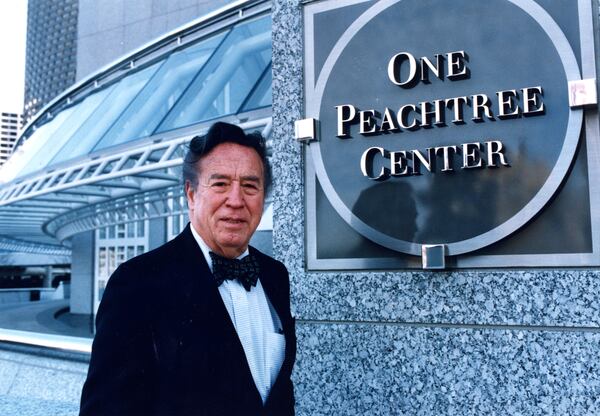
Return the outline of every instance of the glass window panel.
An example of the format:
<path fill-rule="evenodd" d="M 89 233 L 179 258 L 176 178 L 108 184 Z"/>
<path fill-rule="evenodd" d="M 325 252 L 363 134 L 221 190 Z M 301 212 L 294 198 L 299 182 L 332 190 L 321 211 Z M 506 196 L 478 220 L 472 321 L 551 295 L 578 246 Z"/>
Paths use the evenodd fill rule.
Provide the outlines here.
<path fill-rule="evenodd" d="M 118 224 L 117 227 L 117 238 L 124 238 L 125 236 L 125 224 Z"/>
<path fill-rule="evenodd" d="M 134 238 L 135 236 L 135 223 L 128 223 L 126 224 L 127 228 L 127 237 L 130 238 Z"/>
<path fill-rule="evenodd" d="M 88 101 L 87 100 L 73 107 L 63 110 L 56 115 L 54 119 L 41 126 L 19 147 L 8 161 L 4 164 L 0 174 L 6 182 L 19 176 L 31 173 L 46 166 L 48 159 L 47 154 L 55 150 L 57 146 L 61 146 L 62 140 L 64 136 L 62 132 L 70 123 L 70 114 L 78 112 L 80 106 Z M 52 146 L 46 145 L 52 140 Z"/>
<path fill-rule="evenodd" d="M 130 103 L 148 81 L 162 63 L 161 61 L 145 69 L 133 74 L 127 76 L 117 83 L 108 96 L 86 121 L 82 125 L 52 161 L 52 163 L 58 163 L 89 153 L 100 138 Z"/>
<path fill-rule="evenodd" d="M 259 108 L 271 106 L 272 104 L 272 72 L 270 64 L 263 76 L 261 80 L 244 105 L 241 111 L 247 111 Z"/>
<path fill-rule="evenodd" d="M 71 108 L 61 112 L 52 120 L 43 125 L 39 128 L 20 146 L 6 163 L 1 175 L 8 181 L 13 179 L 19 176 L 27 174 L 43 168 L 45 165 L 38 161 L 39 155 L 47 152 L 48 144 L 52 137 L 53 133 L 59 128 L 73 109 Z"/>
<path fill-rule="evenodd" d="M 27 167 L 23 170 L 22 174 L 26 174 L 47 166 L 50 162 L 69 140 L 78 129 L 107 96 L 114 86 L 111 86 L 89 96 L 76 105 L 68 109 L 63 110 L 55 119 L 63 117 L 66 119 L 60 125 L 58 129 L 53 130 L 50 134 L 51 145 L 45 146 L 37 152 Z"/>
<path fill-rule="evenodd" d="M 109 247 L 108 250 L 108 275 L 112 274 L 116 268 L 116 264 L 115 247 Z"/>
<path fill-rule="evenodd" d="M 127 259 L 130 259 L 134 257 L 135 255 L 135 247 L 133 246 L 128 246 L 127 249 Z"/>
<path fill-rule="evenodd" d="M 108 238 L 110 239 L 114 239 L 115 237 L 115 226 L 113 225 L 108 227 Z"/>
<path fill-rule="evenodd" d="M 144 246 L 142 245 L 138 245 L 137 248 L 137 255 L 143 254 L 144 252 Z"/>
<path fill-rule="evenodd" d="M 271 60 L 271 24 L 270 15 L 256 20 L 244 23 L 234 28 L 196 78 L 178 102 L 158 128 L 157 133 L 189 125 L 213 118 L 237 112 L 251 90 Z"/>
<path fill-rule="evenodd" d="M 116 266 L 120 265 L 121 264 L 125 261 L 125 247 L 123 246 L 118 246 L 117 249 L 117 259 Z"/>
<path fill-rule="evenodd" d="M 99 271 L 98 273 L 100 277 L 105 277 L 108 275 L 107 268 L 106 248 L 99 248 Z"/>
<path fill-rule="evenodd" d="M 169 57 L 165 64 L 161 67 L 127 109 L 97 144 L 93 150 L 98 150 L 139 138 L 151 135 L 158 124 L 173 106 L 198 72 L 214 52 L 225 36 L 227 32 L 222 32 L 217 35 L 174 53 Z"/>
<path fill-rule="evenodd" d="M 138 233 L 137 236 L 140 237 L 144 237 L 145 235 L 145 223 L 144 221 L 141 221 L 137 222 L 137 229 Z"/>
<path fill-rule="evenodd" d="M 99 229 L 99 239 L 106 239 L 106 228 L 103 227 Z"/>

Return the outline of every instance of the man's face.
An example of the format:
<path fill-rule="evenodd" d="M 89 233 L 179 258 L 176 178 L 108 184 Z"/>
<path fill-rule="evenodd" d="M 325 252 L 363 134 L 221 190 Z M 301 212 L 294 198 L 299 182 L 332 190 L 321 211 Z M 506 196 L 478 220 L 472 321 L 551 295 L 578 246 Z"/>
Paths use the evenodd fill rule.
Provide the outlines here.
<path fill-rule="evenodd" d="M 264 203 L 264 175 L 262 162 L 257 152 L 251 148 L 232 143 L 223 143 L 213 149 L 198 162 L 199 177 L 196 189 L 189 182 L 184 185 L 188 201 L 190 221 L 210 249 L 216 253 L 229 258 L 235 258 L 244 252 L 261 219 Z"/>

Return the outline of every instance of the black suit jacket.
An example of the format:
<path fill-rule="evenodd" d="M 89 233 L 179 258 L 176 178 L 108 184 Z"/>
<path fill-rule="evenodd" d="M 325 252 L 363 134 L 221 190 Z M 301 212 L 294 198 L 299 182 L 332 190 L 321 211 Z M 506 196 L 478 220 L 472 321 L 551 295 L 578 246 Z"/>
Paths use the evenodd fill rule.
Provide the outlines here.
<path fill-rule="evenodd" d="M 264 406 L 254 383 L 242 346 L 202 253 L 188 226 L 178 237 L 159 248 L 122 264 L 109 279 L 97 316 L 97 327 L 87 379 L 83 388 L 80 415 L 91 415 L 294 415 L 293 385 L 290 378 L 296 352 L 295 324 L 289 308 L 289 277 L 284 265 L 250 247 L 251 251 L 257 256 L 261 269 L 260 279 L 266 294 L 280 318 L 286 342 L 285 357 L 279 375 Z"/>

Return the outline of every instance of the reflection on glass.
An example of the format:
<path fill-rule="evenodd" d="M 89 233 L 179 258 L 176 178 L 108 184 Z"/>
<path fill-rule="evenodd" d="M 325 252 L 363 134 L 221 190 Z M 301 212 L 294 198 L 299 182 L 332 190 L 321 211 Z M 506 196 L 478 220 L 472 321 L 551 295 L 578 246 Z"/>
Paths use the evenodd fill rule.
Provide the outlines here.
<path fill-rule="evenodd" d="M 140 237 L 144 237 L 145 235 L 145 223 L 144 221 L 141 221 L 137 222 L 137 232 L 138 230 L 137 236 Z"/>
<path fill-rule="evenodd" d="M 240 111 L 248 111 L 254 109 L 270 106 L 272 105 L 272 77 L 271 64 L 266 69 L 260 81 L 246 101 Z"/>
<path fill-rule="evenodd" d="M 132 238 L 135 237 L 135 223 L 128 223 L 126 224 L 127 230 L 127 236 L 128 238 Z"/>
<path fill-rule="evenodd" d="M 187 90 L 156 131 L 161 132 L 190 125 L 201 121 L 237 112 L 271 60 L 271 37 L 270 28 L 271 24 L 270 15 L 235 27 L 195 79 Z"/>
<path fill-rule="evenodd" d="M 65 121 L 58 126 L 59 128 L 51 132 L 52 138 L 51 145 L 45 146 L 36 153 L 29 165 L 24 168 L 21 174 L 26 174 L 42 168 L 46 167 L 64 145 L 68 142 L 71 137 L 106 97 L 113 87 L 111 86 L 89 96 L 82 101 L 70 108 L 61 112 L 56 118 L 57 119 L 65 114 Z"/>
<path fill-rule="evenodd" d="M 126 226 L 123 222 L 123 224 L 118 224 L 117 227 L 117 238 L 124 238 L 125 236 L 125 230 Z"/>
<path fill-rule="evenodd" d="M 103 134 L 130 103 L 156 71 L 162 62 L 161 61 L 149 67 L 134 74 L 127 76 L 117 83 L 108 96 L 86 121 L 82 125 L 61 150 L 59 154 L 53 159 L 51 163 L 57 163 L 68 160 L 75 157 L 89 153 Z"/>
<path fill-rule="evenodd" d="M 93 150 L 98 150 L 139 138 L 151 135 L 158 124 L 175 104 L 185 89 L 212 54 L 228 32 L 222 32 L 217 35 L 171 55 L 166 62 L 157 72 L 131 104 L 120 116 L 116 122 L 97 144 Z"/>
<path fill-rule="evenodd" d="M 40 162 L 40 155 L 47 153 L 47 145 L 55 131 L 61 126 L 72 110 L 73 109 L 67 109 L 58 114 L 54 119 L 43 125 L 34 132 L 15 152 L 3 167 L 1 176 L 7 181 L 11 180 L 19 176 L 27 174 L 43 168 L 45 165 Z"/>

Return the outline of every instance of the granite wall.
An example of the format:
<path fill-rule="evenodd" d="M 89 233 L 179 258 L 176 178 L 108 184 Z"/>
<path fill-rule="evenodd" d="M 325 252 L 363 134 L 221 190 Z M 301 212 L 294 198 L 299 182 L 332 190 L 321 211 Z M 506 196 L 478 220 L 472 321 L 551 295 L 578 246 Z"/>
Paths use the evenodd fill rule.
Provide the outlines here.
<path fill-rule="evenodd" d="M 443 272 L 398 272 L 346 273 L 307 272 L 305 268 L 305 230 L 302 147 L 293 140 L 294 120 L 303 118 L 302 65 L 302 8 L 300 0 L 275 0 L 273 8 L 273 117 L 275 197 L 274 206 L 274 255 L 288 266 L 291 275 L 293 308 L 298 320 L 298 358 L 294 372 L 298 415 L 379 415 L 560 414 L 581 415 L 600 414 L 600 273 L 595 270 L 494 270 Z"/>

